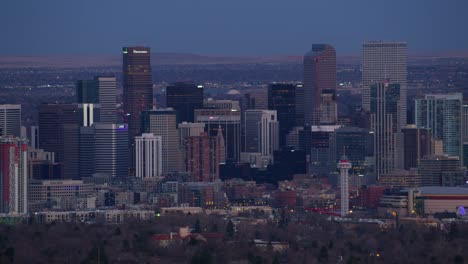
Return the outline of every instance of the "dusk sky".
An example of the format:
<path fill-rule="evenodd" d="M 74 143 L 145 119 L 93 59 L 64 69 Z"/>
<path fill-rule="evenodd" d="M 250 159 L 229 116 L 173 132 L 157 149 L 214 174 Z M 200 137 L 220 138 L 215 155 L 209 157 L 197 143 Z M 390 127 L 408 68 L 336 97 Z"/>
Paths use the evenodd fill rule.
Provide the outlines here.
<path fill-rule="evenodd" d="M 468 36 L 466 28 L 468 24 L 468 0 L 290 0 L 140 0 L 128 1 L 118 0 L 78 0 L 74 1 L 54 0 L 15 0 L 3 1 L 0 11 L 0 55 L 96 54 L 117 54 L 124 45 L 148 45 L 155 52 L 176 52 L 224 55 L 266 55 L 283 54 L 300 55 L 305 53 L 313 43 L 329 43 L 335 46 L 339 55 L 360 53 L 362 42 L 369 40 L 400 40 L 408 42 L 410 52 L 468 51 Z"/>

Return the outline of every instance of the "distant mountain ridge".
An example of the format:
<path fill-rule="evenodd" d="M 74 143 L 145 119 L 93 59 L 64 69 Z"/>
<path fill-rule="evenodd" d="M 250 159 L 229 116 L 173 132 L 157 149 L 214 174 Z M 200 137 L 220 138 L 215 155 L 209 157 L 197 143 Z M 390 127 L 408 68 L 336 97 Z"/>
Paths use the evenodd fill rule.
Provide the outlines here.
<path fill-rule="evenodd" d="M 49 56 L 0 56 L 0 68 L 41 68 L 45 67 L 64 68 L 106 67 L 117 67 L 122 65 L 122 59 L 120 55 L 51 55 Z M 216 55 L 204 55 L 188 53 L 152 53 L 152 65 L 203 65 L 226 64 L 269 63 L 302 63 L 302 55 L 283 55 L 261 56 L 238 56 Z M 455 52 L 427 53 L 411 54 L 408 60 L 419 60 L 461 57 L 459 58 L 468 58 L 468 51 L 466 52 Z M 338 55 L 338 63 L 343 64 L 355 64 L 360 63 L 360 55 Z"/>

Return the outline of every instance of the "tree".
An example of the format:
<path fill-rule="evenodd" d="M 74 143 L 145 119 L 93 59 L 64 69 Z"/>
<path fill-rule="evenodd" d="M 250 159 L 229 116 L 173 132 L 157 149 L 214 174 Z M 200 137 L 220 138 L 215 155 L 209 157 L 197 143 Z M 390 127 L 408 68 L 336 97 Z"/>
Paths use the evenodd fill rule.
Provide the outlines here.
<path fill-rule="evenodd" d="M 200 221 L 197 217 L 194 227 L 194 233 L 199 233 L 201 232 L 201 228 Z"/>
<path fill-rule="evenodd" d="M 235 229 L 234 231 L 234 225 L 232 221 L 230 220 L 229 220 L 226 227 L 226 236 L 229 238 L 233 238 L 234 236 Z"/>
<path fill-rule="evenodd" d="M 328 251 L 327 247 L 323 246 L 322 246 L 319 253 L 318 258 L 319 261 L 322 262 L 327 262 L 328 260 Z"/>

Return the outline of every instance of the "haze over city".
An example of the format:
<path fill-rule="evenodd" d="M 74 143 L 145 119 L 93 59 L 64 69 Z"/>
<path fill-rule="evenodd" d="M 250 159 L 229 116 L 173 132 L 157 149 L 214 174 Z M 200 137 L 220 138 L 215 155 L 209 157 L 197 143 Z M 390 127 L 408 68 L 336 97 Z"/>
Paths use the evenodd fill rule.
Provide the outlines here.
<path fill-rule="evenodd" d="M 421 52 L 466 51 L 468 44 L 468 36 L 461 30 L 468 22 L 465 12 L 468 8 L 468 2 L 461 0 L 448 1 L 430 0 L 364 0 L 360 1 L 338 0 L 327 1 L 307 0 L 286 1 L 278 0 L 266 0 L 250 1 L 246 0 L 230 1 L 205 0 L 201 1 L 161 1 L 143 0 L 130 2 L 121 0 L 109 1 L 84 0 L 80 1 L 45 1 L 24 0 L 4 2 L 0 11 L 0 21 L 4 26 L 0 30 L 0 55 L 98 54 L 116 54 L 121 46 L 132 45 L 150 46 L 153 52 L 170 52 L 221 55 L 300 55 L 310 47 L 310 43 L 332 43 L 340 55 L 360 54 L 361 43 L 371 40 L 403 40 L 408 42 L 410 53 Z"/>
<path fill-rule="evenodd" d="M 466 33 L 468 1 L 376 0 L 217 1 L 213 0 L 61 1 L 20 0 L 4 2 L 0 9 L 0 185 L 0 263 L 190 263 L 194 264 L 379 263 L 468 263 L 468 94 L 468 37 Z"/>

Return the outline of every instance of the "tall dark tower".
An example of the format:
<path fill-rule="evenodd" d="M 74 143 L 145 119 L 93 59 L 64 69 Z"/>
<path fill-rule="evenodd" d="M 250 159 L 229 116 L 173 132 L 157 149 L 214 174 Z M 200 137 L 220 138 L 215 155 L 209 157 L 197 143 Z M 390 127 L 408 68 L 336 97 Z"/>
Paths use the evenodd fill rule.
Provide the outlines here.
<path fill-rule="evenodd" d="M 134 165 L 134 137 L 141 133 L 141 122 L 140 115 L 142 111 L 148 110 L 153 108 L 153 100 L 152 75 L 150 59 L 151 53 L 150 48 L 146 47 L 123 47 L 123 84 L 124 110 L 126 114 L 126 119 L 125 121 L 129 126 L 128 132 L 129 140 L 130 171 L 133 171 Z"/>
<path fill-rule="evenodd" d="M 268 90 L 268 109 L 277 111 L 277 117 L 279 124 L 279 129 L 280 147 L 284 147 L 286 144 L 286 137 L 290 131 L 296 124 L 296 90 L 297 84 L 281 83 L 274 83 L 269 85 Z"/>
<path fill-rule="evenodd" d="M 203 108 L 203 87 L 204 86 L 189 82 L 178 82 L 168 86 L 166 92 L 166 103 L 167 107 L 171 107 L 175 109 L 177 113 L 177 123 L 186 122 L 194 122 L 194 110 Z"/>
<path fill-rule="evenodd" d="M 304 59 L 304 100 L 303 104 L 304 110 L 304 120 L 306 124 L 315 125 L 320 123 L 320 110 L 322 102 L 322 92 L 325 90 L 336 90 L 336 51 L 330 44 L 312 44 L 312 50 L 305 54 Z"/>

